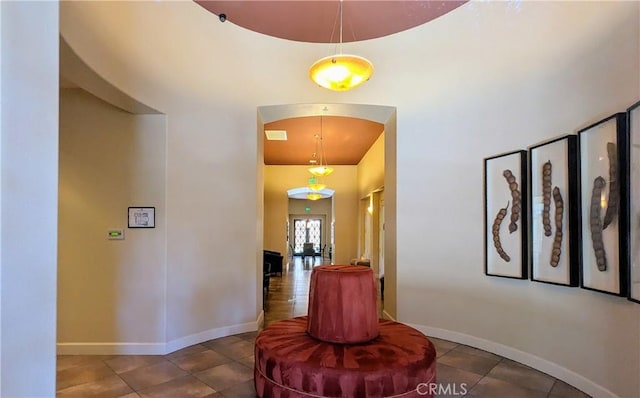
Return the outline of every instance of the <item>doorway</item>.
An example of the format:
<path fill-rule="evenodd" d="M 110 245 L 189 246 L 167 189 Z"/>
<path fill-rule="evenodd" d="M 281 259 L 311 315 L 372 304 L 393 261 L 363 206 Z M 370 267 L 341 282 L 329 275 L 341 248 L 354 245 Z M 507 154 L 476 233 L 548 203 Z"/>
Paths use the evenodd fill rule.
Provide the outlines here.
<path fill-rule="evenodd" d="M 383 149 L 384 157 L 383 183 L 379 185 L 385 187 L 384 233 L 382 254 L 384 258 L 385 288 L 384 316 L 393 319 L 396 315 L 396 144 L 397 117 L 395 107 L 358 104 L 337 104 L 293 104 L 262 106 L 258 107 L 257 139 L 258 143 L 258 172 L 264 196 L 258 198 L 258 217 L 262 216 L 263 233 L 259 235 L 262 239 L 265 246 L 274 247 L 282 246 L 283 251 L 288 251 L 295 241 L 292 235 L 294 228 L 293 221 L 289 216 L 293 214 L 304 215 L 306 210 L 294 213 L 286 204 L 288 198 L 281 194 L 291 188 L 291 181 L 305 181 L 308 177 L 307 167 L 300 165 L 293 166 L 265 165 L 264 159 L 265 125 L 280 120 L 291 118 L 304 118 L 310 116 L 344 116 L 369 120 L 383 124 L 385 136 Z M 331 249 L 333 263 L 349 264 L 359 250 L 358 223 L 359 191 L 360 187 L 355 166 L 344 166 L 345 174 L 332 182 L 340 193 L 333 197 L 334 212 L 329 228 L 336 244 L 327 247 Z M 371 225 L 378 225 L 378 219 L 375 214 Z M 323 223 L 322 230 L 326 234 L 327 224 Z M 312 214 L 318 214 L 312 209 Z M 367 181 L 361 181 L 366 185 Z"/>
<path fill-rule="evenodd" d="M 309 253 L 305 253 L 305 245 L 311 245 L 315 254 L 320 254 L 322 249 L 322 244 L 323 222 L 322 218 L 294 218 L 293 221 L 294 228 L 293 233 L 293 251 L 294 255 L 306 255 Z"/>

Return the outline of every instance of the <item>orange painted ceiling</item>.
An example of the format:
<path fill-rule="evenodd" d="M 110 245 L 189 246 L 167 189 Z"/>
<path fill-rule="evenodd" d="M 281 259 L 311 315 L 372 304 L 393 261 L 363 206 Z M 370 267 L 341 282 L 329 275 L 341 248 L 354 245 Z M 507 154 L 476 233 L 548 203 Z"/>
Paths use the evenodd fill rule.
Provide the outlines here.
<path fill-rule="evenodd" d="M 316 150 L 316 140 L 315 135 L 321 133 L 325 157 L 328 165 L 357 165 L 367 151 L 383 131 L 385 125 L 367 120 L 334 116 L 313 116 L 287 119 L 265 124 L 265 130 L 287 130 L 288 141 L 271 141 L 264 139 L 264 162 L 268 165 L 310 165 L 309 161 Z"/>
<path fill-rule="evenodd" d="M 340 0 L 335 0 L 227 1 L 195 0 L 199 5 L 218 16 L 224 15 L 224 23 L 234 24 L 262 34 L 295 41 L 318 43 L 340 43 Z M 462 5 L 468 1 L 398 0 L 342 0 L 343 43 L 379 38 L 409 29 L 430 21 Z M 341 117 L 323 117 L 323 143 L 328 165 L 357 165 L 362 157 L 383 131 L 383 125 L 371 121 Z M 288 141 L 264 141 L 264 159 L 266 165 L 307 165 L 314 151 L 315 145 L 314 135 L 320 131 L 320 117 L 306 117 L 278 121 L 265 125 L 265 129 L 287 130 Z"/>

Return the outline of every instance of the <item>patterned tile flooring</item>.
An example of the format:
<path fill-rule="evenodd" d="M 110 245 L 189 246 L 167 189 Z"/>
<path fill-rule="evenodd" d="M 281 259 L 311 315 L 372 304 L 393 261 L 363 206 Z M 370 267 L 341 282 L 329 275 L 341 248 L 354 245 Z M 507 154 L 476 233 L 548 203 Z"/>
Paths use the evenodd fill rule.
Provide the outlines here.
<path fill-rule="evenodd" d="M 222 397 L 233 398 L 256 397 L 253 382 L 253 346 L 257 331 L 206 341 L 163 356 L 142 356 L 138 355 L 116 356 L 60 355 L 57 359 L 57 397 L 97 397 L 110 398 L 165 397 L 169 398 Z M 442 387 L 440 396 L 503 398 L 583 398 L 588 396 L 568 385 L 550 376 L 518 363 L 496 355 L 467 346 L 435 338 L 430 338 L 437 350 L 437 368 L 438 382 Z M 313 266 L 321 263 L 320 258 L 302 260 L 297 257 L 286 265 L 282 276 L 272 276 L 266 306 L 265 325 L 278 320 L 306 314 L 309 279 Z"/>

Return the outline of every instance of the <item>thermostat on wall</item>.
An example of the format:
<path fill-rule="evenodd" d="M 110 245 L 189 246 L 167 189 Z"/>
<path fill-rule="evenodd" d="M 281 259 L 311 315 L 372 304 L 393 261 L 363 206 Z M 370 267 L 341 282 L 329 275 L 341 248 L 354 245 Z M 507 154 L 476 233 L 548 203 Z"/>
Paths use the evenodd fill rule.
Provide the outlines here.
<path fill-rule="evenodd" d="M 124 240 L 124 230 L 122 229 L 111 229 L 109 230 L 108 231 L 108 239 L 111 240 Z"/>

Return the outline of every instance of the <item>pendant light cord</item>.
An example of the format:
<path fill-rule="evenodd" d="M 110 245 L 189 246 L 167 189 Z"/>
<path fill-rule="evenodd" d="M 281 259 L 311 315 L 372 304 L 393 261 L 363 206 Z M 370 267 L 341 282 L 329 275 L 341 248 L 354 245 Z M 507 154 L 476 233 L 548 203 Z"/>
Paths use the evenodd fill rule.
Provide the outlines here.
<path fill-rule="evenodd" d="M 320 157 L 320 165 L 322 168 L 323 164 L 324 157 L 323 138 L 323 119 L 321 115 L 320 118 L 321 125 L 320 132 L 320 148 L 321 152 Z"/>
<path fill-rule="evenodd" d="M 342 4 L 342 0 L 340 0 L 340 54 L 342 54 L 342 9 L 343 5 Z"/>
<path fill-rule="evenodd" d="M 340 36 L 340 40 L 339 53 L 342 54 L 343 52 L 342 46 L 343 44 L 343 0 L 340 0 L 340 30 L 339 34 Z"/>
<path fill-rule="evenodd" d="M 321 150 L 320 159 L 320 166 L 328 167 L 327 163 L 323 144 L 323 118 L 321 114 L 320 119 L 321 124 L 320 135 L 320 152 Z"/>
<path fill-rule="evenodd" d="M 323 119 L 321 114 L 320 119 L 320 130 L 319 137 L 317 141 L 317 144 L 319 144 L 319 166 L 322 167 L 323 165 L 324 152 L 322 139 L 323 133 Z"/>

